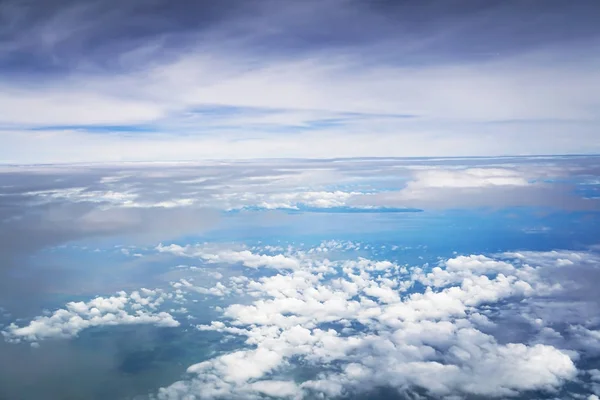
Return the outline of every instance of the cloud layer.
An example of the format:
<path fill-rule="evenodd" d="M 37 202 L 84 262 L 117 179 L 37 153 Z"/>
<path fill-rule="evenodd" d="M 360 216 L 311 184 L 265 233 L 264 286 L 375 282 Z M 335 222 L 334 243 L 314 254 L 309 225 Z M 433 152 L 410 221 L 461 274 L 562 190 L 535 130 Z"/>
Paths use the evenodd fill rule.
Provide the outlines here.
<path fill-rule="evenodd" d="M 557 394 L 567 381 L 573 382 L 600 349 L 597 336 L 600 320 L 591 314 L 598 307 L 598 297 L 585 290 L 585 282 L 578 275 L 598 272 L 598 257 L 595 252 L 506 252 L 492 257 L 481 255 L 458 256 L 444 261 L 433 268 L 407 268 L 387 261 L 351 260 L 333 262 L 304 252 L 290 253 L 285 257 L 297 261 L 288 268 L 263 262 L 260 267 L 278 269 L 275 275 L 234 282 L 244 282 L 245 292 L 256 298 L 250 303 L 231 304 L 224 309 L 222 319 L 196 327 L 201 330 L 246 337 L 247 348 L 221 355 L 188 367 L 189 377 L 159 391 L 159 399 L 262 398 L 266 396 L 297 399 L 319 397 L 331 398 L 373 392 L 382 387 L 390 387 L 407 396 L 421 393 L 437 398 L 464 398 L 471 395 L 503 398 L 532 393 Z M 512 323 L 528 326 L 522 337 L 507 339 L 502 332 L 510 331 Z M 254 255 L 243 259 L 219 259 L 221 264 L 244 263 Z M 568 320 L 561 317 L 563 307 L 578 309 Z M 295 374 L 305 370 L 301 378 Z"/>
<path fill-rule="evenodd" d="M 540 251 L 523 250 L 493 254 L 458 255 L 419 266 L 399 264 L 386 258 L 364 258 L 358 252 L 375 249 L 367 244 L 332 240 L 308 247 L 206 243 L 193 245 L 161 244 L 153 250 L 162 257 L 187 258 L 202 267 L 179 265 L 172 268 L 174 278 L 165 289 L 141 289 L 86 301 L 68 302 L 65 307 L 27 322 L 6 325 L 2 334 L 9 343 L 26 342 L 37 348 L 43 340 L 73 338 L 86 328 L 127 324 L 146 324 L 175 328 L 182 324 L 172 314 L 183 314 L 199 336 L 214 331 L 221 335 L 221 345 L 233 341 L 238 344 L 201 357 L 205 359 L 188 367 L 185 378 L 159 390 L 152 398 L 165 399 L 331 398 L 375 395 L 382 387 L 400 398 L 434 398 L 455 399 L 482 396 L 492 398 L 532 396 L 539 398 L 592 398 L 600 393 L 594 361 L 600 354 L 600 320 L 596 311 L 600 305 L 595 284 L 600 276 L 600 257 L 597 246 L 583 251 L 566 250 Z M 208 320 L 202 316 L 207 306 L 219 315 Z M 199 317 L 207 322 L 192 322 Z"/>
<path fill-rule="evenodd" d="M 7 162 L 22 163 L 81 161 L 163 160 L 276 157 L 434 156 L 597 153 L 600 147 L 595 130 L 599 97 L 597 8 L 592 0 L 569 4 L 552 0 L 542 10 L 514 1 L 482 5 L 463 1 L 419 5 L 332 0 L 288 4 L 267 0 L 254 2 L 252 6 L 230 2 L 120 2 L 91 2 L 53 1 L 37 8 L 24 1 L 10 0 L 0 7 L 0 70 L 5 78 L 0 81 L 0 157 Z M 33 137 L 39 146 L 28 146 Z"/>
<path fill-rule="evenodd" d="M 565 212 L 592 213 L 599 209 L 597 176 L 600 170 L 597 157 L 572 157 L 564 158 L 539 157 L 533 158 L 445 159 L 366 159 L 180 163 L 166 164 L 162 163 L 105 165 L 5 166 L 0 172 L 0 249 L 3 259 L 0 269 L 0 298 L 12 302 L 15 293 L 42 293 L 50 281 L 64 288 L 74 278 L 54 269 L 46 274 L 26 269 L 28 258 L 42 250 L 75 242 L 85 245 L 92 241 L 118 241 L 119 244 L 155 246 L 160 242 L 166 243 L 180 237 L 235 227 L 236 232 L 267 226 L 282 226 L 296 223 L 309 213 L 371 213 L 424 211 L 424 219 L 429 213 L 453 209 L 520 210 L 538 207 L 541 212 Z M 241 259 L 245 254 L 224 253 L 211 249 L 214 259 Z M 529 232 L 543 234 L 552 228 L 540 224 L 525 227 Z M 188 255 L 196 249 L 186 248 L 181 254 Z M 17 267 L 21 274 L 12 274 Z"/>

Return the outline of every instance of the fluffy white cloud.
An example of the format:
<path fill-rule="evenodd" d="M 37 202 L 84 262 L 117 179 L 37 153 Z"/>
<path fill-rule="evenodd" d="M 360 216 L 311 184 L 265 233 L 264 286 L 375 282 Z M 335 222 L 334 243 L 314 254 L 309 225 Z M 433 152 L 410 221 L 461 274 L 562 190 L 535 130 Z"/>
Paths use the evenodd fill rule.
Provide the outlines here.
<path fill-rule="evenodd" d="M 494 260 L 482 255 L 471 255 L 469 256 L 461 256 L 445 261 L 445 269 L 439 266 L 435 267 L 429 273 L 423 273 L 421 269 L 415 269 L 413 278 L 426 285 L 438 287 L 460 282 L 467 278 L 477 275 L 497 274 L 498 273 L 509 274 L 514 272 L 515 268 L 510 264 L 506 262 Z"/>
<path fill-rule="evenodd" d="M 22 341 L 35 342 L 42 340 L 54 338 L 68 338 L 76 336 L 79 332 L 89 327 L 131 324 L 151 324 L 164 327 L 175 327 L 180 325 L 168 312 L 156 312 L 156 309 L 170 296 L 166 292 L 159 290 L 142 289 L 138 291 L 134 291 L 129 295 L 125 292 L 119 292 L 116 296 L 106 297 L 97 297 L 87 302 L 73 302 L 67 303 L 65 309 L 58 309 L 48 316 L 40 316 L 35 318 L 25 326 L 20 327 L 13 323 L 8 326 L 2 333 L 6 341 L 18 343 Z"/>
<path fill-rule="evenodd" d="M 246 291 L 258 298 L 249 304 L 233 304 L 223 309 L 223 319 L 196 328 L 244 336 L 250 349 L 222 355 L 190 367 L 188 371 L 192 376 L 160 390 L 158 397 L 162 399 L 197 398 L 259 398 L 264 395 L 294 398 L 335 397 L 382 387 L 394 387 L 400 392 L 410 392 L 418 388 L 437 398 L 459 398 L 470 395 L 489 397 L 512 397 L 526 391 L 553 391 L 577 376 L 577 348 L 571 342 L 541 335 L 535 333 L 521 341 L 500 341 L 495 335 L 497 312 L 511 312 L 514 307 L 527 307 L 527 313 L 534 315 L 538 310 L 531 305 L 543 300 L 549 287 L 558 293 L 548 274 L 570 266 L 560 259 L 590 259 L 583 253 L 566 257 L 562 252 L 547 254 L 521 252 L 519 257 L 512 253 L 493 257 L 480 255 L 460 256 L 447 260 L 431 270 L 413 268 L 409 271 L 391 262 L 362 259 L 334 262 L 326 272 L 319 272 L 318 264 L 327 261 L 317 258 L 310 262 L 303 258 L 296 269 L 280 270 L 276 275 L 247 281 Z M 292 382 L 288 380 L 298 361 L 317 370 L 316 375 Z M 591 344 L 600 342 L 600 338 L 581 318 L 572 327 Z M 542 313 L 531 321 L 532 327 L 539 324 L 558 327 Z M 535 266 L 527 265 L 525 255 L 545 261 Z M 426 287 L 423 291 L 416 291 L 410 286 L 418 282 Z"/>

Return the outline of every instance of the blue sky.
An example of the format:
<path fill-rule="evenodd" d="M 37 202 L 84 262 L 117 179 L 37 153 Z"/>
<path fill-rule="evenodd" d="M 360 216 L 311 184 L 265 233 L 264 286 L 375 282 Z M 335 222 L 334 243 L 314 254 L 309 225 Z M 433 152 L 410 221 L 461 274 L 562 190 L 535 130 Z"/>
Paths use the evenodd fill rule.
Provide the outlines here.
<path fill-rule="evenodd" d="M 258 1 L 244 2 L 174 1 L 49 1 L 40 6 L 23 0 L 8 0 L 0 4 L 0 158 L 6 163 L 24 163 L 286 157 L 322 158 L 366 156 L 459 156 L 597 153 L 600 149 L 598 127 L 600 72 L 600 8 L 596 2 L 451 1 L 431 2 L 325 0 L 298 2 Z"/>

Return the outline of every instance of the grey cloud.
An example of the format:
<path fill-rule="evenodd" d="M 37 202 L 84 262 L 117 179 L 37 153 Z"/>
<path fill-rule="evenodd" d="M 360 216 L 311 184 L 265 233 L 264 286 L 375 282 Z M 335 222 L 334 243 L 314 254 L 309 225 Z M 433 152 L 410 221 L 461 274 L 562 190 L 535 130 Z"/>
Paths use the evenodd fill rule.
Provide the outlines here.
<path fill-rule="evenodd" d="M 292 2 L 256 1 L 51 1 L 41 5 L 25 0 L 8 0 L 0 5 L 0 70 L 2 77 L 0 128 L 3 133 L 2 158 L 20 163 L 95 160 L 142 160 L 221 157 L 226 158 L 289 156 L 298 157 L 388 155 L 458 155 L 592 153 L 599 147 L 595 134 L 598 78 L 598 8 L 593 0 L 575 2 L 546 1 L 543 8 L 534 3 L 453 1 L 443 2 L 381 2 L 338 0 Z M 42 143 L 38 148 L 28 145 L 32 135 Z"/>
<path fill-rule="evenodd" d="M 12 207 L 14 211 L 7 211 L 8 216 L 2 223 L 0 233 L 2 251 L 5 256 L 26 254 L 47 246 L 57 245 L 70 241 L 95 237 L 118 236 L 126 235 L 142 242 L 152 243 L 161 238 L 175 237 L 185 233 L 200 232 L 213 226 L 218 221 L 218 213 L 212 210 L 198 209 L 160 209 L 138 208 L 120 209 L 114 208 L 102 209 L 102 205 L 64 202 L 57 202 L 40 206 L 21 209 L 9 205 L 2 208 Z"/>
<path fill-rule="evenodd" d="M 44 292 L 47 287 L 62 287 L 77 279 L 78 275 L 62 266 L 42 261 L 42 265 L 35 268 L 31 267 L 31 260 L 38 256 L 40 250 L 73 242 L 84 242 L 90 240 L 117 239 L 126 244 L 154 244 L 161 240 L 173 239 L 185 234 L 201 233 L 217 225 L 220 218 L 219 211 L 214 209 L 190 207 L 180 208 L 157 208 L 153 207 L 119 208 L 105 201 L 76 201 L 66 198 L 53 198 L 40 200 L 38 195 L 26 194 L 31 191 L 50 190 L 59 191 L 87 185 L 92 186 L 106 173 L 52 173 L 48 169 L 38 174 L 0 174 L 0 185 L 7 185 L 0 190 L 0 300 L 17 307 L 25 306 L 34 297 Z"/>
<path fill-rule="evenodd" d="M 600 201 L 596 199 L 585 199 L 573 193 L 574 187 L 567 185 L 535 185 L 531 187 L 509 188 L 503 187 L 483 188 L 431 188 L 418 195 L 412 195 L 401 191 L 394 193 L 384 193 L 371 196 L 367 199 L 357 199 L 354 204 L 359 205 L 369 204 L 390 207 L 415 207 L 427 209 L 443 209 L 454 208 L 458 209 L 473 208 L 488 208 L 499 209 L 511 207 L 539 207 L 557 210 L 583 210 L 596 211 L 600 209 Z"/>
<path fill-rule="evenodd" d="M 483 3 L 471 1 L 424 2 L 386 1 L 377 2 L 336 0 L 284 3 L 270 0 L 245 2 L 227 1 L 166 1 L 162 0 L 92 1 L 51 0 L 41 4 L 25 0 L 3 1 L 0 7 L 0 61 L 5 71 L 59 71 L 79 66 L 89 61 L 115 69 L 120 67 L 117 62 L 127 64 L 127 57 L 156 57 L 157 50 L 164 56 L 182 51 L 189 43 L 217 41 L 223 46 L 235 44 L 237 52 L 249 47 L 263 55 L 335 48 L 346 52 L 359 46 L 373 57 L 388 58 L 388 62 L 427 63 L 469 58 L 487 59 L 498 53 L 513 53 L 550 44 L 597 38 L 598 32 L 595 22 L 600 11 L 593 0 L 570 3 L 548 0 L 541 8 L 535 3 L 512 1 Z M 401 59 L 381 49 L 395 44 L 403 55 Z M 118 64 L 107 65 L 114 58 Z"/>
<path fill-rule="evenodd" d="M 88 281 L 84 284 L 79 280 L 93 272 L 85 269 L 74 271 L 53 261 L 45 261 L 37 255 L 42 249 L 74 242 L 85 242 L 91 239 L 118 239 L 121 243 L 138 245 L 153 244 L 161 240 L 173 239 L 186 234 L 195 234 L 202 233 L 216 225 L 220 219 L 217 211 L 192 208 L 180 209 L 114 209 L 102 210 L 87 204 L 72 204 L 64 203 L 28 210 L 17 218 L 0 223 L 0 251 L 1 257 L 0 280 L 0 301 L 13 309 L 27 309 L 36 304 L 37 296 L 43 295 L 48 289 L 59 290 L 76 287 L 85 292 L 96 286 L 98 282 Z M 110 277 L 104 274 L 101 280 L 113 288 L 115 282 L 110 282 Z M 32 260 L 37 260 L 36 267 L 31 266 Z"/>

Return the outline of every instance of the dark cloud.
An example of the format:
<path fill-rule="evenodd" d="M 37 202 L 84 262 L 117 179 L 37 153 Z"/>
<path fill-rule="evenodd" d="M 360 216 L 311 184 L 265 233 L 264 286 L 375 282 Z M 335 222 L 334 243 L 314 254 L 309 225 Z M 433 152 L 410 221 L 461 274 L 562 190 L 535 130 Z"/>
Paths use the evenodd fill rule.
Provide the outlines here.
<path fill-rule="evenodd" d="M 404 64 L 442 62 L 456 60 L 493 58 L 498 53 L 513 53 L 557 43 L 567 45 L 576 40 L 588 42 L 597 39 L 599 31 L 596 22 L 600 15 L 600 8 L 595 1 L 566 2 L 562 1 L 455 1 L 435 2 L 326 0 L 301 2 L 257 1 L 168 1 L 164 0 L 88 1 L 55 0 L 40 2 L 22 0 L 7 0 L 0 4 L 0 67 L 5 73 L 24 74 L 28 72 L 60 73 L 83 68 L 131 69 L 144 62 L 159 62 L 194 47 L 214 47 L 216 43 L 222 51 L 230 48 L 259 57 L 324 50 L 353 51 L 359 46 L 369 58 Z M 397 53 L 381 50 L 391 46 L 397 48 Z"/>
<path fill-rule="evenodd" d="M 170 2 L 158 0 L 144 1 L 133 0 L 123 1 L 74 1 L 54 0 L 43 2 L 14 0 L 0 3 L 0 20 L 3 27 L 0 31 L 0 64 L 9 70 L 20 68 L 26 71 L 58 72 L 68 70 L 87 60 L 117 67 L 119 63 L 113 63 L 109 60 L 102 61 L 102 56 L 123 54 L 137 47 L 143 47 L 145 43 L 166 40 L 162 44 L 168 47 L 178 44 L 168 35 L 185 35 L 191 33 L 200 33 L 240 8 L 240 2 L 182 1 Z"/>

